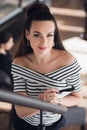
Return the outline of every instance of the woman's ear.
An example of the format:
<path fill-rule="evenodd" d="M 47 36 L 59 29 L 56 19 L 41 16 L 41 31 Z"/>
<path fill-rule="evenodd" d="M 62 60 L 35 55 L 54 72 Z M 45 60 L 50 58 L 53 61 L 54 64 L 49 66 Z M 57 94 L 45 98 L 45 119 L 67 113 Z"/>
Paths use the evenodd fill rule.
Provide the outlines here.
<path fill-rule="evenodd" d="M 29 32 L 26 28 L 25 32 L 25 36 L 28 41 L 29 41 Z"/>

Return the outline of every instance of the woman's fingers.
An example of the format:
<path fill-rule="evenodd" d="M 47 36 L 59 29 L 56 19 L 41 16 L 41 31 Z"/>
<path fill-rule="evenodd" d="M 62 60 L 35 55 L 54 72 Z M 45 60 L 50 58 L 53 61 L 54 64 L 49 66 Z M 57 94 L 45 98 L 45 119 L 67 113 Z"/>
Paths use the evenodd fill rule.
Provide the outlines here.
<path fill-rule="evenodd" d="M 52 102 L 52 100 L 57 100 L 58 96 L 58 90 L 53 88 L 52 90 L 52 88 L 50 89 L 49 89 L 45 91 L 44 92 L 44 100 L 48 102 Z"/>
<path fill-rule="evenodd" d="M 47 93 L 52 92 L 59 93 L 59 90 L 55 88 L 50 88 L 44 91 L 45 92 Z"/>
<path fill-rule="evenodd" d="M 58 104 L 58 96 L 59 90 L 55 88 L 51 88 L 49 89 L 44 91 L 44 93 L 40 93 L 38 96 L 38 99 L 43 100 L 47 102 L 53 103 L 54 104 Z"/>

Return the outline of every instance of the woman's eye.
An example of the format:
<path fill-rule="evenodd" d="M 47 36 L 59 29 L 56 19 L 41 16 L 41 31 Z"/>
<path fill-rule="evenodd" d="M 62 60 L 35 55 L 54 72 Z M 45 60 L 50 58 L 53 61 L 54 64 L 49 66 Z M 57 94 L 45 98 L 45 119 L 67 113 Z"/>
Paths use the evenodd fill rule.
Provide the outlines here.
<path fill-rule="evenodd" d="M 36 37 L 39 37 L 39 34 L 35 34 L 32 36 Z"/>
<path fill-rule="evenodd" d="M 48 34 L 48 37 L 53 37 L 55 35 L 51 34 Z"/>

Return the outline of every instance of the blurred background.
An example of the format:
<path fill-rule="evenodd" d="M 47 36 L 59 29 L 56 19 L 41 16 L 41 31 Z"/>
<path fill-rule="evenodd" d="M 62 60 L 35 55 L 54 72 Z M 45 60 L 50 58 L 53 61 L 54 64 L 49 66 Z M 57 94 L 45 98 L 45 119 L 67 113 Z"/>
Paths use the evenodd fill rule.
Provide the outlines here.
<path fill-rule="evenodd" d="M 50 8 L 50 9 L 57 21 L 58 26 L 60 34 L 61 39 L 66 49 L 76 56 L 82 68 L 81 73 L 81 78 L 83 87 L 83 91 L 84 99 L 82 103 L 80 105 L 84 106 L 87 110 L 87 0 L 37 0 L 38 1 L 46 3 Z M 17 47 L 17 44 L 20 38 L 23 28 L 24 24 L 25 12 L 27 8 L 29 5 L 30 4 L 36 0 L 1 0 L 0 1 L 0 32 L 4 30 L 8 30 L 13 34 L 15 42 L 15 46 L 11 49 L 13 56 Z M 7 112 L 8 114 L 3 113 L 1 114 L 0 115 L 0 130 L 6 130 L 8 129 L 9 119 L 10 114 Z M 61 129 L 63 130 L 82 130 L 81 127 L 82 126 L 69 126 L 71 127 L 63 128 Z M 11 104 L 4 104 L 2 109 L 7 109 L 7 111 L 11 108 Z M 85 126 L 84 130 L 87 130 L 87 126 Z"/>
<path fill-rule="evenodd" d="M 79 36 L 86 39 L 87 41 L 87 36 L 84 36 L 85 31 L 87 31 L 86 15 L 87 11 L 87 0 L 54 0 L 37 0 L 38 1 L 43 1 L 50 6 L 50 8 L 52 12 L 56 18 L 58 22 L 58 26 L 61 34 L 61 38 L 64 39 L 70 38 L 75 36 Z M 23 26 L 24 19 L 23 19 L 25 11 L 29 4 L 36 0 L 16 0 L 15 1 L 9 0 L 0 0 L 0 31 L 4 30 L 6 29 L 11 31 L 14 35 L 15 40 L 17 41 L 21 33 Z"/>

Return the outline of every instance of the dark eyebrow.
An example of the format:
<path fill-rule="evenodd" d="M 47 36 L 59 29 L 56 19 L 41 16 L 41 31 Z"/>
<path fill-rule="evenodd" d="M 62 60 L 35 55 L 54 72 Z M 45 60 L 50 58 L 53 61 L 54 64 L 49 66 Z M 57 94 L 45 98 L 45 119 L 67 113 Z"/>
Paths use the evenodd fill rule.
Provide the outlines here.
<path fill-rule="evenodd" d="M 40 32 L 36 31 L 32 32 L 35 33 L 37 33 L 42 34 Z M 48 32 L 48 34 L 53 33 L 55 32 L 53 30 L 52 32 Z"/>
<path fill-rule="evenodd" d="M 40 32 L 36 31 L 32 32 L 35 33 L 39 33 L 40 35 Z"/>

